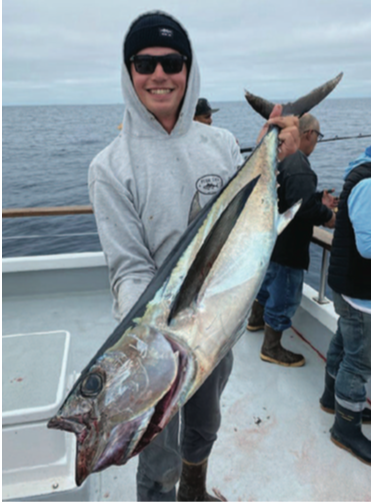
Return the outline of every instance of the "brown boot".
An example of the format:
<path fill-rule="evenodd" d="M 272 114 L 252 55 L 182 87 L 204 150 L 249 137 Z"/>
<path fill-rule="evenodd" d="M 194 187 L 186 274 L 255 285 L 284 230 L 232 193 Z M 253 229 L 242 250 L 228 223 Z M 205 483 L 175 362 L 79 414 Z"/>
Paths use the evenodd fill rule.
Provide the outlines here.
<path fill-rule="evenodd" d="M 265 324 L 265 336 L 261 351 L 260 357 L 264 361 L 290 367 L 297 367 L 305 365 L 305 359 L 302 355 L 294 353 L 285 349 L 281 345 L 282 331 L 280 332 L 274 330 L 267 324 Z"/>
<path fill-rule="evenodd" d="M 247 330 L 251 331 L 255 331 L 260 330 L 264 328 L 264 321 L 263 317 L 264 311 L 264 306 L 259 303 L 258 300 L 255 300 L 252 306 L 252 308 L 249 319 L 248 318 Z"/>
<path fill-rule="evenodd" d="M 219 499 L 214 497 L 207 493 L 206 488 L 206 479 L 208 458 L 199 463 L 195 464 L 183 460 L 182 472 L 177 495 L 177 501 L 218 501 Z"/>

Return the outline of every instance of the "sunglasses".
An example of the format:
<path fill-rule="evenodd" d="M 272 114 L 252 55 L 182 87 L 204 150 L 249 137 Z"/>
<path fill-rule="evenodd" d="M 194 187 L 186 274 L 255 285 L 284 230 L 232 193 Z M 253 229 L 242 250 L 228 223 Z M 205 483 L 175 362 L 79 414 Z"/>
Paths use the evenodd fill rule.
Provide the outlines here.
<path fill-rule="evenodd" d="M 158 63 L 160 63 L 163 69 L 166 74 L 176 74 L 181 72 L 183 67 L 183 63 L 187 60 L 186 56 L 178 54 L 169 54 L 163 56 L 141 55 L 135 55 L 130 58 L 130 62 L 134 64 L 135 69 L 137 73 L 147 75 L 153 74 Z"/>

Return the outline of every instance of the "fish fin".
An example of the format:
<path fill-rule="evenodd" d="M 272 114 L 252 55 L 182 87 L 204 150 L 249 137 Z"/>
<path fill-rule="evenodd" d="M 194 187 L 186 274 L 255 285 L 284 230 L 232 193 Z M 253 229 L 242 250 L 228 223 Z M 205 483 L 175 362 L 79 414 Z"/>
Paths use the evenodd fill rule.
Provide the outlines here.
<path fill-rule="evenodd" d="M 274 103 L 268 101 L 245 90 L 245 97 L 248 102 L 253 109 L 263 117 L 266 119 L 268 119 L 275 105 Z"/>
<path fill-rule="evenodd" d="M 190 306 L 197 296 L 209 272 L 217 258 L 236 222 L 242 211 L 260 176 L 259 175 L 242 188 L 232 200 L 217 220 L 205 241 L 199 250 L 193 262 L 173 303 L 168 319 L 168 324 L 183 310 Z"/>
<path fill-rule="evenodd" d="M 188 220 L 188 224 L 190 224 L 195 218 L 201 209 L 200 199 L 198 190 L 196 192 L 192 200 L 189 212 Z"/>
<path fill-rule="evenodd" d="M 320 86 L 312 90 L 311 92 L 292 103 L 290 102 L 283 105 L 282 116 L 294 115 L 300 117 L 308 112 L 322 101 L 326 96 L 332 92 L 340 81 L 343 75 L 342 71 L 339 75 Z M 245 97 L 251 107 L 266 119 L 268 119 L 273 108 L 274 104 L 245 90 Z"/>
<path fill-rule="evenodd" d="M 294 217 L 299 209 L 302 203 L 302 198 L 284 213 L 279 215 L 277 223 L 277 233 L 278 235 L 284 230 Z"/>

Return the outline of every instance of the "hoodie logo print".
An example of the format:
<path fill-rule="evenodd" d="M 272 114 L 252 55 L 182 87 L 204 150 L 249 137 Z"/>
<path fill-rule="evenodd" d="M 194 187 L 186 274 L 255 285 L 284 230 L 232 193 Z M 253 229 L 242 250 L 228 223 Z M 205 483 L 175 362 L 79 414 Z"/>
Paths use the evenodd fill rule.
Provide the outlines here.
<path fill-rule="evenodd" d="M 219 175 L 215 175 L 211 174 L 212 175 L 206 175 L 198 179 L 196 183 L 196 187 L 199 192 L 206 195 L 211 195 L 219 192 L 223 185 L 222 179 Z"/>

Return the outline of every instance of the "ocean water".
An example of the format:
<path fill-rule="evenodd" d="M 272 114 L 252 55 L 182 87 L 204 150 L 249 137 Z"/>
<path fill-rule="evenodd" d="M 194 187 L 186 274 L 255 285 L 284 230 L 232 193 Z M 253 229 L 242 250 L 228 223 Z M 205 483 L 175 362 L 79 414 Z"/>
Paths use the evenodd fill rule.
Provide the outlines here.
<path fill-rule="evenodd" d="M 3 133 L 2 137 L 3 157 L 3 208 L 73 205 L 89 204 L 87 181 L 88 168 L 93 157 L 116 137 L 124 109 L 123 105 L 88 105 L 84 106 L 39 106 L 3 107 Z M 51 217 L 2 219 L 3 257 L 41 255 L 71 252 L 97 251 L 101 248 L 93 215 Z M 371 98 L 363 99 L 327 99 L 312 111 L 321 122 L 321 129 L 327 138 L 371 134 Z M 343 183 L 343 174 L 345 166 L 371 144 L 371 137 L 320 143 L 309 159 L 319 178 L 318 189 L 333 188 L 339 193 Z M 234 134 L 242 148 L 252 146 L 264 121 L 244 102 L 211 103 L 221 109 L 213 117 L 213 125 L 227 128 Z M 311 266 L 304 280 L 318 290 L 322 250 L 311 244 Z"/>

